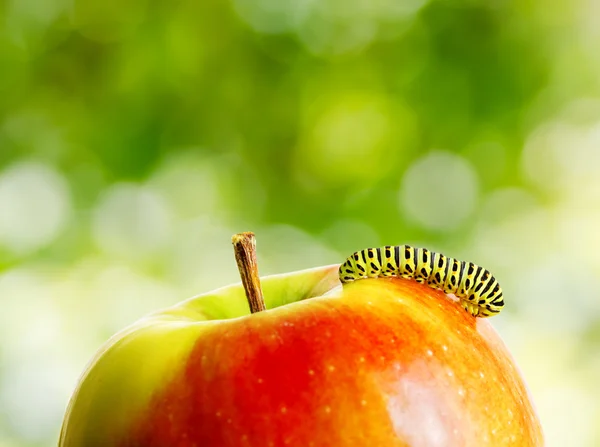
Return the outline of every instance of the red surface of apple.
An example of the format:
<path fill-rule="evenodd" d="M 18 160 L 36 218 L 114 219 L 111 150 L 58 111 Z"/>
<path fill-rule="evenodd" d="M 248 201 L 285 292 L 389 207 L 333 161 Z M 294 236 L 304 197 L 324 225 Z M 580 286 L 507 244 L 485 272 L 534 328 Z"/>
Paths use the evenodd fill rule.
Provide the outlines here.
<path fill-rule="evenodd" d="M 543 446 L 541 427 L 524 383 L 505 346 L 487 319 L 475 319 L 445 294 L 410 280 L 387 278 L 360 280 L 340 288 L 335 265 L 284 276 L 263 278 L 268 310 L 240 316 L 227 314 L 227 300 L 244 301 L 240 285 L 187 301 L 172 309 L 160 312 L 116 336 L 91 364 L 72 400 L 63 428 L 60 446 L 181 447 L 347 447 L 352 446 L 409 447 Z M 284 294 L 279 307 L 268 305 L 272 293 Z"/>

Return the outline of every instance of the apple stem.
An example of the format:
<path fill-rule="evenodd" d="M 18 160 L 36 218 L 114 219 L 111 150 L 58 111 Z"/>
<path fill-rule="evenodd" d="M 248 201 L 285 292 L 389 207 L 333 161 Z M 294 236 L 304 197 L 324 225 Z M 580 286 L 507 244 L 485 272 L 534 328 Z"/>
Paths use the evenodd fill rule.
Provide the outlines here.
<path fill-rule="evenodd" d="M 236 261 L 249 305 L 251 313 L 254 313 L 266 310 L 258 272 L 255 235 L 251 232 L 244 232 L 233 235 L 232 240 Z"/>

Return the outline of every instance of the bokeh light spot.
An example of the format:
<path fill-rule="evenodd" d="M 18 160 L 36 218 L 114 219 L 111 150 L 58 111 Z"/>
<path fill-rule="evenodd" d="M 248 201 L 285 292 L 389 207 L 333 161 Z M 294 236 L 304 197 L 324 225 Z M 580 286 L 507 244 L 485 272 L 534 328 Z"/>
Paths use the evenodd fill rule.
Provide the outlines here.
<path fill-rule="evenodd" d="M 256 31 L 267 33 L 280 33 L 294 30 L 299 23 L 307 13 L 314 0 L 260 0 L 256 1 L 246 0 L 235 0 L 234 3 L 236 10 L 242 19 L 249 23 Z"/>
<path fill-rule="evenodd" d="M 394 24 L 398 28 L 404 22 L 411 20 L 427 0 L 409 0 L 401 2 L 390 0 L 347 0 L 343 2 L 336 0 L 326 0 L 320 1 L 310 0 L 292 1 L 262 0 L 253 2 L 248 0 L 236 0 L 234 4 L 239 16 L 258 32 L 265 33 L 273 33 L 296 32 L 299 38 L 309 51 L 317 55 L 340 54 L 359 51 L 378 38 L 381 30 L 385 25 Z"/>
<path fill-rule="evenodd" d="M 400 203 L 407 216 L 430 230 L 450 230 L 454 229 L 463 223 L 473 211 L 477 200 L 478 192 L 478 181 L 476 172 L 473 168 L 464 158 L 448 152 L 440 151 L 434 151 L 414 162 L 408 169 L 402 181 L 400 193 Z"/>
<path fill-rule="evenodd" d="M 108 190 L 101 199 L 94 213 L 92 226 L 94 238 L 99 246 L 109 254 L 131 258 L 140 258 L 156 252 L 163 247 L 169 241 L 171 233 L 171 213 L 161 196 L 147 188 L 132 184 L 117 184 Z"/>
<path fill-rule="evenodd" d="M 0 245 L 4 246 L 18 254 L 25 254 L 36 250 L 50 243 L 57 237 L 68 221 L 71 211 L 70 195 L 67 184 L 61 175 L 48 166 L 31 162 L 22 162 L 10 167 L 0 175 Z"/>
<path fill-rule="evenodd" d="M 588 203 L 591 199 L 600 205 L 600 185 L 597 181 L 600 162 L 600 121 L 581 123 L 573 113 L 566 115 L 564 119 L 545 123 L 532 132 L 527 141 L 522 154 L 522 168 L 527 178 L 536 186 L 544 191 L 550 192 L 555 198 L 564 200 L 569 197 L 580 203 Z"/>
<path fill-rule="evenodd" d="M 411 139 L 413 133 L 412 116 L 408 110 L 394 111 L 384 98 L 376 93 L 354 92 L 328 96 L 312 103 L 307 108 L 305 141 L 297 148 L 295 167 L 298 171 L 298 176 L 308 175 L 319 183 L 335 187 L 350 186 L 354 189 L 363 189 L 365 184 L 385 177 L 404 148 L 402 143 Z"/>

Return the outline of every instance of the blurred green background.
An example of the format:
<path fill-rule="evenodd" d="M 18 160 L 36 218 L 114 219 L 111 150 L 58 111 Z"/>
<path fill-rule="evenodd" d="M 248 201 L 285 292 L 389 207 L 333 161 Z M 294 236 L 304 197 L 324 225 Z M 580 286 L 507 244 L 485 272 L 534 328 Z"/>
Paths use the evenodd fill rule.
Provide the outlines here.
<path fill-rule="evenodd" d="M 111 334 L 148 312 L 238 280 L 230 243 L 231 234 L 250 229 L 257 234 L 261 275 L 341 262 L 352 251 L 382 244 L 412 243 L 484 265 L 496 274 L 504 287 L 507 309 L 492 321 L 511 349 L 528 382 L 544 425 L 549 447 L 600 446 L 600 290 L 600 48 L 599 3 L 594 0 L 566 2 L 535 0 L 272 0 L 188 1 L 5 0 L 0 6 L 0 447 L 55 445 L 66 403 L 88 359 Z"/>

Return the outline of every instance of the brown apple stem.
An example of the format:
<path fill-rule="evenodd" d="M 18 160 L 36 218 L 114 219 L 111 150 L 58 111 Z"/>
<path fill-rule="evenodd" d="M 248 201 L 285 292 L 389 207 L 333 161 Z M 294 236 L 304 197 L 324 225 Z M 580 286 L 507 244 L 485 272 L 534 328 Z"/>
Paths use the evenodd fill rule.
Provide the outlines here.
<path fill-rule="evenodd" d="M 255 236 L 253 232 L 245 232 L 236 234 L 232 237 L 232 241 L 236 260 L 251 312 L 254 313 L 266 310 L 258 272 Z"/>

